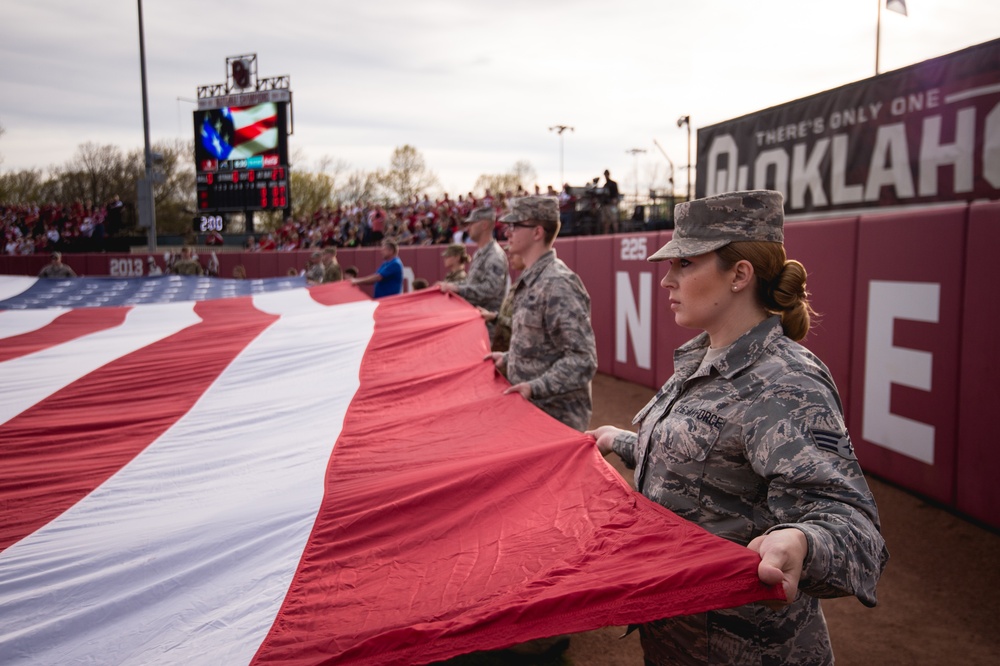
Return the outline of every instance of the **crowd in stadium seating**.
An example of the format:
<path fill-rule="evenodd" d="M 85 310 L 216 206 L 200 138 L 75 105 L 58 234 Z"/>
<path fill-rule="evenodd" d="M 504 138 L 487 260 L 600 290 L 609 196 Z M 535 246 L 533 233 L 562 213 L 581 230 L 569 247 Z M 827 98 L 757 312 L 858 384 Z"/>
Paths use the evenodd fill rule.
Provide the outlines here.
<path fill-rule="evenodd" d="M 117 195 L 105 205 L 96 205 L 90 200 L 70 204 L 18 205 L 0 205 L 0 254 L 27 255 L 57 251 L 70 252 L 87 252 L 103 250 L 108 234 L 115 233 L 121 228 L 124 204 Z"/>
<path fill-rule="evenodd" d="M 426 195 L 395 206 L 368 205 L 360 203 L 335 209 L 324 208 L 314 212 L 309 218 L 289 218 L 277 230 L 247 239 L 246 248 L 252 251 L 276 251 L 330 247 L 353 247 L 377 245 L 383 238 L 391 238 L 401 246 L 445 244 L 461 239 L 462 232 L 461 223 L 475 207 L 489 206 L 496 208 L 499 218 L 509 198 L 528 195 L 526 191 L 494 195 L 487 189 L 482 196 L 476 197 L 471 193 L 452 199 L 446 192 L 440 199 L 432 200 Z M 501 239 L 505 229 L 497 223 L 496 232 Z"/>
<path fill-rule="evenodd" d="M 252 251 L 286 251 L 327 247 L 352 247 L 377 245 L 383 238 L 392 238 L 401 246 L 444 244 L 463 239 L 461 223 L 474 208 L 492 206 L 500 218 L 511 198 L 529 195 L 527 191 L 520 189 L 493 195 L 488 189 L 478 198 L 471 192 L 453 199 L 446 193 L 439 199 L 433 201 L 427 194 L 394 206 L 360 203 L 334 209 L 322 208 L 307 216 L 290 217 L 277 229 L 247 238 L 245 248 Z M 3 242 L 0 254 L 40 254 L 54 251 L 71 252 L 103 251 L 107 237 L 122 228 L 122 203 L 117 196 L 105 206 L 95 206 L 91 201 L 57 204 L 19 206 L 0 204 L 0 232 Z M 208 245 L 225 243 L 225 239 L 216 233 L 197 240 Z M 503 238 L 504 228 L 498 223 L 496 229 L 497 238 Z M 547 194 L 557 196 L 556 192 L 549 186 Z M 536 185 L 536 194 L 542 194 Z"/>

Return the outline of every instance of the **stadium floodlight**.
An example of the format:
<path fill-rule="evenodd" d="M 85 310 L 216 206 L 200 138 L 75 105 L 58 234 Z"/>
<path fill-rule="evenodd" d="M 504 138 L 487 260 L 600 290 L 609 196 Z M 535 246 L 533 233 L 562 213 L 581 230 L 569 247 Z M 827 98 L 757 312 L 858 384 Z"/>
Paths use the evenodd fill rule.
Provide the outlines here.
<path fill-rule="evenodd" d="M 679 128 L 687 125 L 687 164 L 685 168 L 687 172 L 687 199 L 689 202 L 692 198 L 691 183 L 691 134 L 690 115 L 684 115 L 679 118 L 677 122 L 678 129 Z"/>
<path fill-rule="evenodd" d="M 560 190 L 565 183 L 564 177 L 563 142 L 563 133 L 568 130 L 571 131 L 575 131 L 574 127 L 566 125 L 555 125 L 548 127 L 549 131 L 555 131 L 558 133 L 560 140 Z"/>

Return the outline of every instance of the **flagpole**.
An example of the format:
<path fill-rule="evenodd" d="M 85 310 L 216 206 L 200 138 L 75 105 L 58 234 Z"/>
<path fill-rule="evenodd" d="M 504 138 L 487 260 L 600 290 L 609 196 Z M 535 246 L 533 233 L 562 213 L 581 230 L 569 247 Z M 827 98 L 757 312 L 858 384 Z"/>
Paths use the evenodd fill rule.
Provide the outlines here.
<path fill-rule="evenodd" d="M 878 13 L 877 20 L 875 64 L 875 75 L 879 75 L 879 65 L 880 43 L 881 10 L 883 0 L 877 0 Z"/>

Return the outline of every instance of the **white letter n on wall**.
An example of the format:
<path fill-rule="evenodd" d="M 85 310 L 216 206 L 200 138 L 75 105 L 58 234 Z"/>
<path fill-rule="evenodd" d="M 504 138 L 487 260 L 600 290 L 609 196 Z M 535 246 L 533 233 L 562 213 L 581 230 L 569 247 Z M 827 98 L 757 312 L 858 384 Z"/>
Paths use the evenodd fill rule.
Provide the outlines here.
<path fill-rule="evenodd" d="M 868 441 L 929 464 L 934 463 L 934 426 L 890 413 L 890 396 L 892 383 L 927 391 L 931 389 L 932 353 L 892 346 L 894 319 L 904 319 L 935 323 L 939 322 L 940 284 L 926 283 L 871 281 L 869 289 L 862 436 Z"/>
<path fill-rule="evenodd" d="M 615 360 L 620 363 L 627 363 L 627 340 L 631 338 L 636 365 L 642 369 L 651 369 L 652 285 L 652 274 L 647 272 L 639 272 L 639 298 L 637 303 L 632 290 L 629 272 L 616 272 L 616 330 L 615 335 L 616 347 Z"/>

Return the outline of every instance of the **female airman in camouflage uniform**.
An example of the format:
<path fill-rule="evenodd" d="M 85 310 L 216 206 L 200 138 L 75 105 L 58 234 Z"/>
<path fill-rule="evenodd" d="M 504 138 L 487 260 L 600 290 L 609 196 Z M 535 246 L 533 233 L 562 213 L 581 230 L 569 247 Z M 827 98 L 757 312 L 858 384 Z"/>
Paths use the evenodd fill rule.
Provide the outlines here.
<path fill-rule="evenodd" d="M 592 432 L 602 453 L 616 452 L 635 472 L 636 486 L 643 494 L 714 533 L 761 553 L 760 580 L 783 585 L 788 602 L 777 609 L 761 604 L 661 620 L 639 627 L 647 664 L 832 664 L 833 655 L 819 598 L 853 595 L 870 607 L 876 603 L 876 584 L 888 557 L 880 532 L 876 506 L 853 452 L 836 387 L 825 364 L 797 342 L 808 333 L 810 310 L 805 289 L 805 269 L 796 261 L 786 261 L 783 245 L 783 202 L 779 192 L 757 191 L 725 194 L 677 205 L 673 239 L 649 259 L 672 261 L 663 283 L 677 324 L 705 331 L 675 351 L 675 373 L 635 419 L 637 434 L 605 425 Z"/>

